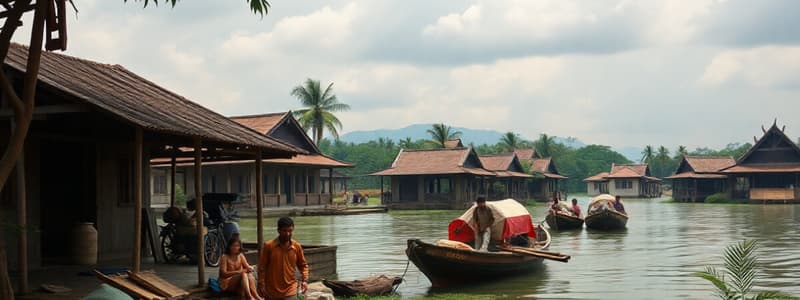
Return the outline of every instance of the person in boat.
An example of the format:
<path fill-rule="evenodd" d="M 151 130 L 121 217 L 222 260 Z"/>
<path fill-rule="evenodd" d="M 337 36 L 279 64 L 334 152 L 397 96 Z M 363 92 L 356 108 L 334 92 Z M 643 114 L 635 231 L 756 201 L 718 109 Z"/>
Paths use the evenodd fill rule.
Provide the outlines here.
<path fill-rule="evenodd" d="M 551 210 L 558 212 L 562 209 L 561 208 L 557 194 L 554 194 L 552 199 Z"/>
<path fill-rule="evenodd" d="M 241 242 L 238 237 L 234 237 L 229 240 L 226 252 L 221 258 L 219 268 L 219 277 L 220 287 L 223 291 L 235 293 L 243 299 L 264 299 L 257 293 L 256 282 L 251 265 L 250 266 L 241 250 Z"/>
<path fill-rule="evenodd" d="M 258 263 L 258 291 L 268 299 L 293 299 L 297 296 L 298 284 L 302 293 L 305 293 L 308 287 L 309 270 L 301 244 L 292 239 L 294 227 L 294 223 L 292 219 L 288 217 L 283 217 L 278 220 L 277 225 L 278 237 L 263 244 L 262 249 Z M 299 283 L 295 276 L 295 272 L 301 273 L 301 279 Z"/>
<path fill-rule="evenodd" d="M 476 231 L 475 245 L 475 249 L 481 251 L 487 250 L 491 237 L 491 227 L 494 222 L 494 218 L 492 210 L 486 203 L 485 197 L 481 196 L 476 199 L 476 208 L 474 212 L 475 227 Z"/>
<path fill-rule="evenodd" d="M 577 202 L 577 199 L 573 198 L 572 201 L 572 208 L 571 206 L 572 212 L 575 216 L 580 218 L 581 216 L 581 209 Z"/>
<path fill-rule="evenodd" d="M 612 208 L 619 212 L 625 213 L 625 209 L 624 206 L 621 201 L 621 197 L 617 195 L 615 198 L 614 202 L 612 204 Z"/>

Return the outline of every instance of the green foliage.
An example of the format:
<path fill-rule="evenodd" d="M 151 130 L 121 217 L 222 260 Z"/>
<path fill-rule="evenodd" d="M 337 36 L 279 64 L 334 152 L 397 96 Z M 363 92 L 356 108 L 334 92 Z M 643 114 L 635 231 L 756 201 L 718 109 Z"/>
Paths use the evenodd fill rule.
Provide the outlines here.
<path fill-rule="evenodd" d="M 184 191 L 182 186 L 176 183 L 175 188 L 175 204 L 179 207 L 185 207 L 186 203 L 186 195 Z"/>
<path fill-rule="evenodd" d="M 262 16 L 267 14 L 270 7 L 270 3 L 266 0 L 245 0 L 247 1 L 251 11 L 258 14 Z M 135 2 L 143 2 L 143 6 L 146 7 L 152 2 L 154 5 L 158 6 L 160 0 L 132 0 Z M 178 0 L 163 0 L 162 2 L 170 5 L 173 7 L 177 4 Z M 128 3 L 128 0 L 124 0 L 124 2 Z"/>
<path fill-rule="evenodd" d="M 311 135 L 317 145 L 322 140 L 323 132 L 326 129 L 334 138 L 338 139 L 339 135 L 337 130 L 341 130 L 342 126 L 340 120 L 332 113 L 337 112 L 346 111 L 350 109 L 349 105 L 339 102 L 336 96 L 333 92 L 333 83 L 330 83 L 324 91 L 321 88 L 320 81 L 308 78 L 303 85 L 296 86 L 292 91 L 291 95 L 296 97 L 305 108 L 295 111 L 294 115 L 305 130 L 313 130 Z"/>
<path fill-rule="evenodd" d="M 445 148 L 445 143 L 449 140 L 458 139 L 462 133 L 459 131 L 453 131 L 451 127 L 442 123 L 438 124 L 433 124 L 431 129 L 428 129 L 427 132 L 431 137 L 428 141 L 429 144 L 436 148 Z"/>
<path fill-rule="evenodd" d="M 528 148 L 532 145 L 530 143 L 524 140 L 517 134 L 513 132 L 509 131 L 502 136 L 500 140 L 496 146 L 500 148 L 504 152 L 511 152 L 517 149 Z"/>
<path fill-rule="evenodd" d="M 724 250 L 724 271 L 720 271 L 712 266 L 707 266 L 705 271 L 695 272 L 694 276 L 707 280 L 717 288 L 715 294 L 721 299 L 727 300 L 740 299 L 744 300 L 751 299 L 799 299 L 790 295 L 774 291 L 763 291 L 750 296 L 754 281 L 757 277 L 757 255 L 756 257 L 757 243 L 753 240 L 746 240 L 729 246 Z"/>
<path fill-rule="evenodd" d="M 706 197 L 704 201 L 706 203 L 729 203 L 732 201 L 731 200 L 726 193 L 716 193 Z"/>
<path fill-rule="evenodd" d="M 556 144 L 554 136 L 549 136 L 545 133 L 541 133 L 539 138 L 534 144 L 536 151 L 540 157 L 548 157 L 555 156 L 553 152 L 555 144 Z"/>
<path fill-rule="evenodd" d="M 749 143 L 729 143 L 726 147 L 720 150 L 715 150 L 705 147 L 697 148 L 689 153 L 689 155 L 702 156 L 731 156 L 736 159 L 741 158 L 753 145 Z"/>

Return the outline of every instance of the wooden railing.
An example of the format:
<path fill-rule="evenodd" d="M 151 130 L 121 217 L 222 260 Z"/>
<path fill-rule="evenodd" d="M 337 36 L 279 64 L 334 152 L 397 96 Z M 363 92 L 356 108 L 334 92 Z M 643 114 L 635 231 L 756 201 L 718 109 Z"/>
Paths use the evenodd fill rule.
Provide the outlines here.
<path fill-rule="evenodd" d="M 791 200 L 795 199 L 795 188 L 750 188 L 750 200 L 779 200 L 777 201 L 786 200 Z"/>

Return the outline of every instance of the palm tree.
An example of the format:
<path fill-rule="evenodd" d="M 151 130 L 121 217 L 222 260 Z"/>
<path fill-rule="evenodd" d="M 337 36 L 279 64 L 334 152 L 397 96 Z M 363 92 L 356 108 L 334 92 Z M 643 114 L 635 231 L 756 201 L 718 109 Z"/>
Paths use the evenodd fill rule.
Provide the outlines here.
<path fill-rule="evenodd" d="M 427 133 L 432 137 L 427 142 L 433 145 L 438 148 L 445 148 L 446 141 L 459 138 L 462 133 L 459 131 L 453 131 L 451 127 L 446 125 L 442 123 L 432 125 L 432 128 L 427 130 Z"/>
<path fill-rule="evenodd" d="M 536 152 L 542 157 L 547 157 L 552 156 L 551 151 L 555 142 L 555 137 L 549 136 L 543 132 L 535 143 Z"/>
<path fill-rule="evenodd" d="M 509 131 L 502 136 L 499 143 L 500 147 L 502 147 L 504 151 L 510 152 L 516 150 L 514 149 L 522 148 L 524 143 L 518 134 L 513 132 Z"/>
<path fill-rule="evenodd" d="M 406 137 L 405 139 L 401 139 L 398 143 L 401 148 L 408 149 L 413 148 L 414 144 L 414 141 L 410 138 L 412 137 Z"/>
<path fill-rule="evenodd" d="M 666 176 L 666 172 L 669 172 L 665 169 L 667 168 L 667 163 L 670 159 L 669 154 L 669 150 L 665 147 L 663 145 L 658 147 L 656 158 L 657 163 L 658 161 L 658 172 L 657 176 L 661 177 Z"/>
<path fill-rule="evenodd" d="M 350 109 L 349 105 L 339 102 L 332 89 L 333 83 L 330 83 L 324 91 L 321 89 L 320 82 L 309 78 L 301 85 L 297 86 L 292 90 L 291 95 L 296 97 L 305 108 L 294 112 L 294 115 L 305 130 L 311 129 L 314 142 L 317 143 L 322 140 L 323 132 L 326 128 L 334 138 L 338 139 L 339 135 L 337 130 L 341 130 L 342 125 L 339 119 L 332 113 L 337 112 L 346 111 Z"/>
<path fill-rule="evenodd" d="M 654 148 L 650 145 L 646 145 L 642 152 L 641 152 L 643 156 L 640 160 L 640 162 L 649 163 L 655 156 L 655 152 Z"/>
<path fill-rule="evenodd" d="M 760 292 L 751 297 L 747 297 L 751 292 L 754 280 L 757 276 L 756 268 L 757 260 L 755 253 L 758 244 L 753 240 L 745 240 L 743 241 L 726 247 L 724 254 L 724 265 L 725 271 L 721 272 L 712 266 L 707 266 L 705 271 L 698 272 L 694 273 L 694 276 L 708 280 L 717 288 L 716 295 L 721 299 L 727 300 L 732 299 L 799 299 L 790 295 L 775 291 L 766 291 Z"/>

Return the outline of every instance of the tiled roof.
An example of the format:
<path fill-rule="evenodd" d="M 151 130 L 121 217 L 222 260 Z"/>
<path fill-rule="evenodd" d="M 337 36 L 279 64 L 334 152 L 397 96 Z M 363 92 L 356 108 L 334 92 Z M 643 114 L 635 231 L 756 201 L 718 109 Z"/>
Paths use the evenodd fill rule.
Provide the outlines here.
<path fill-rule="evenodd" d="M 547 173 L 551 162 L 551 158 L 547 157 L 549 158 L 542 158 L 534 159 L 530 169 L 533 171 L 537 171 L 543 173 Z"/>
<path fill-rule="evenodd" d="M 89 105 L 149 131 L 166 133 L 180 136 L 199 137 L 205 140 L 231 144 L 253 146 L 288 155 L 306 152 L 258 133 L 160 86 L 134 73 L 119 65 L 104 64 L 51 52 L 42 52 L 39 73 L 40 83 L 68 94 Z M 28 47 L 12 43 L 4 64 L 17 72 L 24 72 L 26 68 Z"/>
<path fill-rule="evenodd" d="M 513 161 L 514 157 L 513 152 L 508 154 L 498 155 L 483 155 L 479 157 L 482 165 L 485 169 L 493 171 L 505 171 L 509 169 L 509 167 Z"/>
<path fill-rule="evenodd" d="M 606 176 L 610 175 L 609 174 L 608 172 L 602 172 L 595 175 L 584 179 L 584 181 L 607 181 Z"/>
<path fill-rule="evenodd" d="M 800 172 L 800 164 L 796 163 L 791 163 L 789 164 L 767 164 L 761 165 L 757 164 L 743 165 L 739 165 L 728 168 L 722 171 L 722 173 L 789 173 Z"/>
<path fill-rule="evenodd" d="M 724 179 L 728 176 L 721 174 L 698 173 L 692 172 L 683 172 L 685 173 L 681 173 L 666 177 L 665 179 L 689 179 L 687 178 L 696 179 Z"/>
<path fill-rule="evenodd" d="M 447 140 L 445 143 L 445 148 L 457 148 L 464 147 L 464 146 L 461 139 L 454 139 L 450 140 Z"/>
<path fill-rule="evenodd" d="M 352 164 L 339 161 L 321 154 L 299 154 L 290 158 L 263 159 L 263 163 L 298 165 L 322 167 L 327 168 L 331 168 L 352 167 Z M 217 161 L 203 162 L 202 165 L 247 164 L 253 164 L 255 160 L 226 160 L 224 161 Z M 152 166 L 157 167 L 164 167 L 170 165 L 170 158 L 159 158 L 157 159 L 152 159 L 151 162 Z M 193 165 L 193 158 L 178 158 L 176 164 L 179 166 L 188 166 Z"/>
<path fill-rule="evenodd" d="M 605 178 L 630 178 L 645 177 L 644 174 L 637 172 L 632 168 L 626 167 L 622 167 L 618 166 L 613 169 L 613 171 Z"/>
<path fill-rule="evenodd" d="M 720 157 L 687 156 L 686 156 L 684 158 L 687 164 L 697 173 L 713 173 L 732 166 L 736 164 L 736 162 L 734 158 L 730 156 Z"/>
<path fill-rule="evenodd" d="M 263 134 L 268 134 L 289 112 L 279 112 L 278 113 L 262 114 L 258 115 L 240 116 L 236 116 L 230 118 L 238 123 L 253 129 Z"/>
<path fill-rule="evenodd" d="M 443 149 L 407 150 L 401 150 L 390 168 L 371 174 L 376 176 L 380 175 L 389 176 L 401 175 L 448 174 L 469 174 L 489 176 L 495 176 L 493 173 L 482 168 L 482 166 L 464 166 L 469 156 L 474 156 L 474 159 L 480 163 L 472 148 L 457 148 L 449 149 L 445 148 Z"/>
<path fill-rule="evenodd" d="M 514 152 L 521 161 L 529 161 L 536 157 L 535 149 L 531 148 L 526 148 L 528 149 L 515 149 Z"/>
<path fill-rule="evenodd" d="M 612 166 L 610 177 L 618 173 L 623 172 L 626 174 L 632 174 L 627 170 L 629 170 L 635 174 L 633 177 L 647 176 L 647 164 L 616 164 Z"/>

